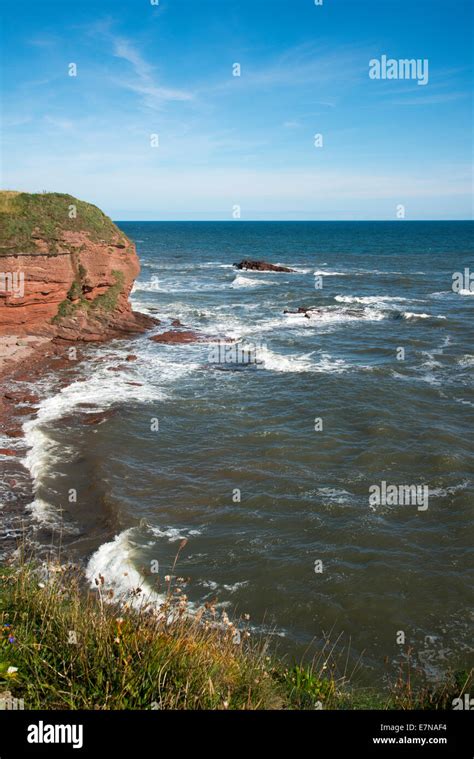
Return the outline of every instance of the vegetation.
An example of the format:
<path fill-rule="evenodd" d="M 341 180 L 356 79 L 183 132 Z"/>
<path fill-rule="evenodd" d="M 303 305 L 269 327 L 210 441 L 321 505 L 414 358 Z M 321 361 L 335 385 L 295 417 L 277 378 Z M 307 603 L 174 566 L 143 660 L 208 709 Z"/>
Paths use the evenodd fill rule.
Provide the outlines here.
<path fill-rule="evenodd" d="M 471 675 L 459 674 L 435 692 L 425 688 L 415 691 L 406 672 L 388 695 L 352 690 L 343 676 L 337 677 L 332 647 L 323 651 L 311 666 L 287 666 L 266 653 L 268 642 L 253 642 L 246 615 L 234 623 L 210 604 L 190 613 L 181 577 L 157 579 L 157 588 L 165 600 L 159 609 L 145 601 L 143 588 L 135 588 L 126 602 L 115 602 L 102 577 L 97 578 L 94 592 L 85 588 L 78 568 L 52 563 L 43 569 L 29 562 L 4 571 L 0 587 L 0 693 L 7 691 L 15 698 L 23 698 L 26 709 L 260 709 L 451 708 L 452 699 L 467 691 Z"/>
<path fill-rule="evenodd" d="M 38 254 L 39 250 L 35 243 L 35 237 L 47 240 L 49 255 L 55 255 L 58 251 L 58 242 L 63 232 L 86 232 L 91 240 L 115 244 L 126 244 L 128 239 L 100 209 L 93 205 L 77 199 L 70 195 L 59 193 L 47 193 L 35 194 L 7 191 L 1 191 L 0 196 L 0 255 Z M 62 241 L 62 248 L 66 247 Z"/>
<path fill-rule="evenodd" d="M 79 280 L 77 279 L 73 282 L 67 294 L 67 298 L 60 303 L 58 307 L 58 312 L 52 321 L 56 322 L 65 317 L 72 316 L 77 310 L 101 310 L 107 312 L 112 312 L 116 307 L 119 295 L 123 291 L 124 281 L 124 273 L 118 270 L 113 270 L 112 273 L 115 283 L 108 288 L 106 292 L 91 300 L 86 299 L 83 294 L 83 279 L 85 276 L 85 269 L 79 264 Z"/>

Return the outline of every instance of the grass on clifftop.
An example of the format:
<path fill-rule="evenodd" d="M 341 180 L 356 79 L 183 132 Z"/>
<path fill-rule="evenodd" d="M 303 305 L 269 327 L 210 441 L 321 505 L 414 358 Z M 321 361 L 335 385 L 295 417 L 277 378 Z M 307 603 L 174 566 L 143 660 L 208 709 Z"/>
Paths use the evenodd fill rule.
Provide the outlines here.
<path fill-rule="evenodd" d="M 116 603 L 99 575 L 96 591 L 85 591 L 78 569 L 54 563 L 48 565 L 46 574 L 30 564 L 9 568 L 0 578 L 0 698 L 7 693 L 24 700 L 25 709 L 284 709 L 451 708 L 451 700 L 468 688 L 467 675 L 459 675 L 434 693 L 425 689 L 414 692 L 409 677 L 396 685 L 392 693 L 384 696 L 365 690 L 353 691 L 343 677 L 337 676 L 330 645 L 311 666 L 287 665 L 268 654 L 266 641 L 254 640 L 245 616 L 234 623 L 212 606 L 204 606 L 191 615 L 179 578 L 163 578 L 162 592 L 167 600 L 159 611 L 144 602 L 138 610 L 135 605 L 144 592 L 136 588 L 125 605 Z"/>
<path fill-rule="evenodd" d="M 85 231 L 93 241 L 119 242 L 126 244 L 128 240 L 122 231 L 96 206 L 77 199 L 70 195 L 59 193 L 48 193 L 34 194 L 9 191 L 0 191 L 0 256 L 5 255 L 38 254 L 38 250 L 31 235 L 36 235 L 48 241 L 52 256 L 57 252 L 57 241 L 63 231 Z"/>

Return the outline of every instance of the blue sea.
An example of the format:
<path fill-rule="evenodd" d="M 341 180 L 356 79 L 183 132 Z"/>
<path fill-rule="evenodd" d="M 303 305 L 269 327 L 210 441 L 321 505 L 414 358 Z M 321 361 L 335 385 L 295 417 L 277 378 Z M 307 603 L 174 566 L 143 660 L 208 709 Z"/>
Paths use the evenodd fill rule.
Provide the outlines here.
<path fill-rule="evenodd" d="M 310 658 L 327 639 L 335 643 L 347 670 L 364 682 L 381 688 L 410 654 L 428 677 L 435 679 L 448 669 L 473 666 L 473 445 L 474 291 L 464 269 L 474 271 L 472 222 L 233 222 L 117 222 L 136 245 L 143 269 L 131 295 L 134 308 L 159 318 L 155 333 L 167 331 L 175 318 L 208 341 L 182 345 L 152 343 L 148 335 L 89 348 L 78 379 L 67 387 L 46 389 L 37 419 L 24 424 L 30 451 L 26 461 L 35 478 L 35 500 L 27 513 L 39 542 L 46 543 L 61 528 L 65 552 L 84 565 L 90 583 L 100 573 L 119 599 L 138 586 L 157 604 L 161 597 L 148 568 L 158 561 L 160 576 L 173 573 L 186 578 L 186 592 L 194 606 L 213 600 L 230 615 L 249 614 L 253 635 L 265 634 L 290 659 Z M 232 265 L 243 259 L 258 259 L 293 267 L 293 273 L 239 271 Z M 81 416 L 110 410 L 100 425 L 83 425 Z M 392 487 L 393 498 L 373 497 L 383 485 Z M 462 273 L 465 285 L 453 290 L 453 274 Z M 225 348 L 216 361 L 216 346 L 241 346 L 235 354 Z M 77 503 L 68 503 L 69 488 L 77 488 Z M 181 546 L 177 567 L 171 568 Z"/>

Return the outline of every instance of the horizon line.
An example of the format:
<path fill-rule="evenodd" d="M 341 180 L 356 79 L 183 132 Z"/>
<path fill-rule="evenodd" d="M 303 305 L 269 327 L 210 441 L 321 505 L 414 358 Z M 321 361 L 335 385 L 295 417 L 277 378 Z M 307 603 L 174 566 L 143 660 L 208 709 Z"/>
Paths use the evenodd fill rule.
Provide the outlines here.
<path fill-rule="evenodd" d="M 242 223 L 403 223 L 421 223 L 470 222 L 474 222 L 474 217 L 458 219 L 454 218 L 444 219 L 343 219 L 243 219 L 138 219 L 111 219 L 116 223 L 134 223 L 138 222 L 143 223 L 227 223 L 231 224 Z"/>

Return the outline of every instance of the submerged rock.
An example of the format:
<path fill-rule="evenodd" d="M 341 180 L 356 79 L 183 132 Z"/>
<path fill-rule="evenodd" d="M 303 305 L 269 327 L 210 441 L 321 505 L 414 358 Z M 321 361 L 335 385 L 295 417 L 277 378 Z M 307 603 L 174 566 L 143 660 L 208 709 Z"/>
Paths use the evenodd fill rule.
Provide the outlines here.
<path fill-rule="evenodd" d="M 157 343 L 166 344 L 185 344 L 201 342 L 207 343 L 212 342 L 233 342 L 232 338 L 207 335 L 190 330 L 169 330 L 162 333 L 149 337 L 149 340 Z"/>
<path fill-rule="evenodd" d="M 180 331 L 178 330 L 170 330 L 148 338 L 152 341 L 157 343 L 174 344 L 183 344 L 188 343 L 201 342 L 206 340 L 206 336 L 201 335 L 191 330 Z"/>

